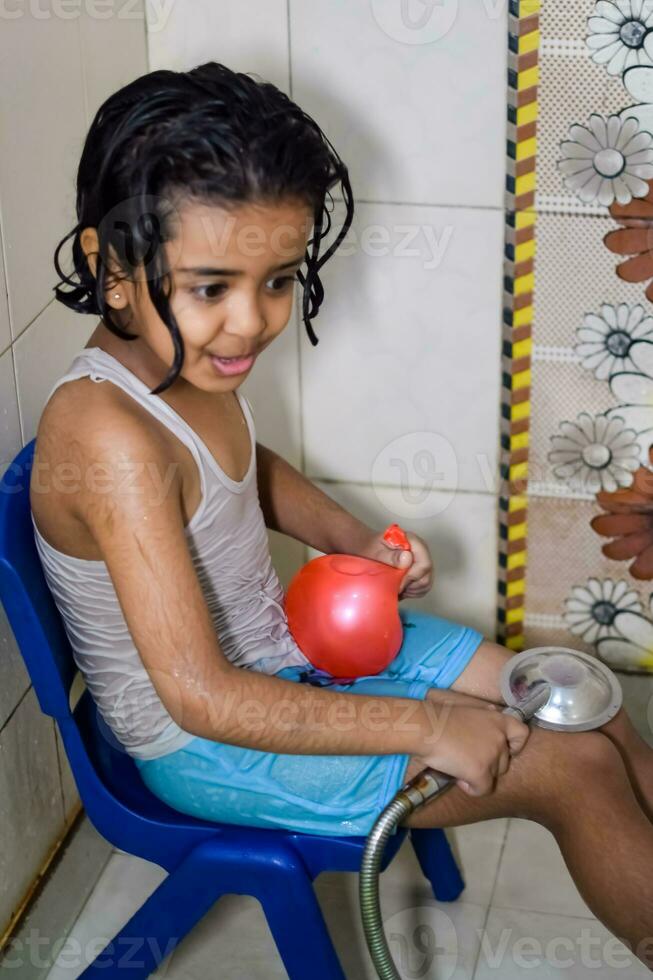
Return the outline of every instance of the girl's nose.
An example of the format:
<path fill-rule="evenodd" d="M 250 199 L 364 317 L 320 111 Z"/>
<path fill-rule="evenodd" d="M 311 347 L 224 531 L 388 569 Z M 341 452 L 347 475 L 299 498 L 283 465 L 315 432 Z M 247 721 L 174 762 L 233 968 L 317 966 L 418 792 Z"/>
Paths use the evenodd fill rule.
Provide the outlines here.
<path fill-rule="evenodd" d="M 255 298 L 247 296 L 236 299 L 234 297 L 229 306 L 227 319 L 224 325 L 225 332 L 245 337 L 256 337 L 265 330 L 266 322 L 261 307 Z"/>

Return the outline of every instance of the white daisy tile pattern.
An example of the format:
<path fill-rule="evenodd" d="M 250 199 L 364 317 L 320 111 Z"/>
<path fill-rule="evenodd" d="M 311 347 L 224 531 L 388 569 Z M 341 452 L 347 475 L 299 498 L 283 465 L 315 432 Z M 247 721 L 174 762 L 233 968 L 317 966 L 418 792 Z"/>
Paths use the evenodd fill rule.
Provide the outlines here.
<path fill-rule="evenodd" d="M 601 639 L 616 635 L 615 619 L 620 612 L 641 613 L 642 607 L 638 595 L 625 580 L 615 581 L 611 579 L 600 580 L 593 577 L 583 586 L 574 587 L 570 596 L 565 602 L 565 610 L 563 617 L 573 635 L 579 636 L 587 643 L 592 644 Z"/>
<path fill-rule="evenodd" d="M 625 70 L 634 66 L 653 65 L 653 52 L 651 48 L 650 33 L 653 29 L 653 0 L 599 0 L 588 22 L 587 44 L 594 62 L 605 65 L 610 75 L 619 75 Z"/>
<path fill-rule="evenodd" d="M 651 468 L 648 449 L 653 440 L 653 344 L 643 341 L 632 344 L 629 353 L 635 367 L 635 371 L 626 371 L 613 374 L 610 378 L 610 388 L 613 395 L 620 404 L 606 412 L 607 417 L 621 418 L 628 427 L 637 433 L 640 446 L 640 464 Z"/>
<path fill-rule="evenodd" d="M 614 114 L 607 118 L 595 113 L 589 117 L 588 125 L 573 124 L 569 130 L 569 139 L 561 143 L 562 154 L 558 163 L 558 168 L 568 189 L 584 203 L 596 203 L 608 207 L 616 201 L 624 206 L 634 198 L 643 197 L 648 193 L 648 180 L 653 178 L 653 136 L 640 128 L 638 121 L 633 118 L 622 119 Z"/>
<path fill-rule="evenodd" d="M 576 332 L 579 341 L 575 346 L 575 353 L 579 356 L 584 367 L 592 372 L 597 380 L 606 380 L 614 373 L 636 370 L 635 365 L 629 353 L 635 341 L 644 341 L 653 344 L 653 317 L 647 314 L 641 304 L 631 307 L 625 303 L 617 305 L 603 304 L 599 314 L 590 313 L 585 316 L 583 324 Z"/>
<path fill-rule="evenodd" d="M 625 106 L 618 115 L 623 118 L 629 117 L 637 120 L 640 129 L 653 133 L 653 68 L 646 66 L 628 68 L 623 76 L 623 83 L 627 91 L 635 101 L 635 105 Z M 653 35 L 648 35 L 647 40 L 650 53 L 653 58 Z"/>
<path fill-rule="evenodd" d="M 621 487 L 630 486 L 642 452 L 635 431 L 626 427 L 625 423 L 618 417 L 609 418 L 605 414 L 594 417 L 583 411 L 574 422 L 564 420 L 560 425 L 560 434 L 550 437 L 554 448 L 549 455 L 555 477 L 565 481 L 568 489 L 594 493 L 600 490 L 612 492 Z"/>
<path fill-rule="evenodd" d="M 620 670 L 635 671 L 653 668 L 653 606 L 653 597 L 650 598 L 648 616 L 641 614 L 641 611 L 634 608 L 620 609 L 616 614 L 613 622 L 614 628 L 612 635 L 599 638 L 597 642 L 597 650 L 601 658 L 611 666 Z"/>

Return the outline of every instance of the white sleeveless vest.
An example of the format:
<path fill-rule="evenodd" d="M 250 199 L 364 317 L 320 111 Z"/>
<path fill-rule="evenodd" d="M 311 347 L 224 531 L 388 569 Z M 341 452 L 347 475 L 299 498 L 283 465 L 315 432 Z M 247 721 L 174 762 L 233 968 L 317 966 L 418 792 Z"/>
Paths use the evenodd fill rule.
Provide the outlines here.
<path fill-rule="evenodd" d="M 311 666 L 289 632 L 283 605 L 283 589 L 271 561 L 267 532 L 259 500 L 256 479 L 256 434 L 251 408 L 245 396 L 236 391 L 251 437 L 251 461 L 244 480 L 235 482 L 222 469 L 189 424 L 120 362 L 99 347 L 85 348 L 74 357 L 69 370 L 53 386 L 46 401 L 61 384 L 87 375 L 95 382 L 109 381 L 119 386 L 162 422 L 189 448 L 199 469 L 202 499 L 185 530 L 191 555 L 224 655 L 235 665 L 272 674 L 290 665 Z M 82 559 L 55 550 L 41 535 L 32 516 L 36 545 L 48 585 L 61 615 L 77 666 L 104 721 L 128 754 L 142 760 L 166 755 L 186 745 L 194 736 L 177 725 L 164 707 L 140 658 L 124 618 L 105 562 Z"/>

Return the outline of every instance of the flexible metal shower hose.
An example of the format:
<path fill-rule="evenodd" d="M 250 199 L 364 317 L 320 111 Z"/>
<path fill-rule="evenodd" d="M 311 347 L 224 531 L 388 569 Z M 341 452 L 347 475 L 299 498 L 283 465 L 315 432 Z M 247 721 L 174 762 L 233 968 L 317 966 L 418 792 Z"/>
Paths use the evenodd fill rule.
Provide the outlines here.
<path fill-rule="evenodd" d="M 401 980 L 394 966 L 382 924 L 378 886 L 380 866 L 388 838 L 396 826 L 413 811 L 414 805 L 404 793 L 399 793 L 385 808 L 368 836 L 363 855 L 359 877 L 359 898 L 363 925 L 369 950 L 379 976 L 380 980 Z"/>
<path fill-rule="evenodd" d="M 382 922 L 379 894 L 379 882 L 380 866 L 388 839 L 395 827 L 414 811 L 428 800 L 447 791 L 456 783 L 451 776 L 426 767 L 408 783 L 403 786 L 381 813 L 368 836 L 363 854 L 359 876 L 359 898 L 362 922 L 369 952 L 380 980 L 402 980 L 394 964 L 387 942 Z M 502 712 L 527 722 L 548 700 L 550 694 L 547 684 L 531 693 L 519 704 L 507 707 Z"/>

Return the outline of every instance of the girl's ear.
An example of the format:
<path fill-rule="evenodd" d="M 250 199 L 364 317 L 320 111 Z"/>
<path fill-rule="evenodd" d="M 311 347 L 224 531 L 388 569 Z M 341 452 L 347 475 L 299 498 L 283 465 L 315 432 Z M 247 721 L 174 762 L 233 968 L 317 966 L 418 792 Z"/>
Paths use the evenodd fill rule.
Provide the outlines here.
<path fill-rule="evenodd" d="M 97 278 L 97 257 L 99 253 L 99 241 L 96 228 L 90 226 L 83 229 L 80 235 L 80 243 L 86 257 L 89 268 L 93 276 Z M 114 260 L 116 272 L 114 274 L 108 273 L 106 278 L 105 289 L 108 292 L 114 289 L 120 280 L 118 275 L 119 265 L 115 256 L 115 252 L 110 244 L 109 248 Z"/>
<path fill-rule="evenodd" d="M 99 252 L 99 242 L 96 228 L 88 226 L 84 228 L 80 235 L 80 244 L 85 254 L 88 265 L 93 275 L 97 276 L 97 255 Z"/>

